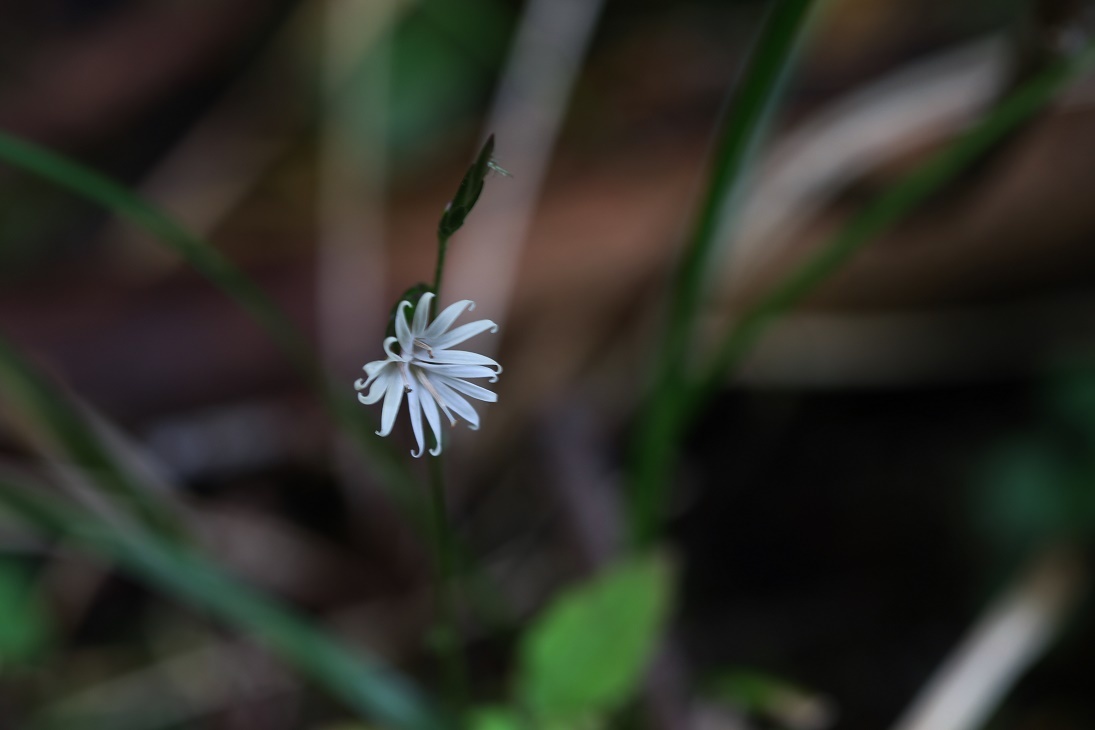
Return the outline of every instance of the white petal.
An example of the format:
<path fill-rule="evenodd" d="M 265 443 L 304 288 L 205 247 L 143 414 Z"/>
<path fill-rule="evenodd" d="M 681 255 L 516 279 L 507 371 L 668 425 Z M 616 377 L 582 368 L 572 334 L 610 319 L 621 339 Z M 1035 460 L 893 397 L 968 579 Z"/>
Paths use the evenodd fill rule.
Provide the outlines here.
<path fill-rule="evenodd" d="M 402 383 L 397 370 L 393 365 L 392 372 L 384 372 L 373 382 L 372 387 L 367 395 L 359 393 L 358 397 L 361 402 L 367 405 L 375 404 L 387 390 L 392 387 L 402 389 Z"/>
<path fill-rule="evenodd" d="M 434 435 L 436 442 L 436 446 L 430 450 L 431 455 L 435 456 L 439 455 L 441 451 L 442 435 L 440 418 L 436 403 L 433 397 L 425 387 L 416 388 L 416 392 L 420 393 L 420 400 L 423 412 L 425 413 L 427 421 Z"/>
<path fill-rule="evenodd" d="M 433 292 L 425 292 L 422 295 L 416 307 L 411 328 L 411 332 L 414 338 L 422 338 L 426 330 L 432 301 L 434 297 Z"/>
<path fill-rule="evenodd" d="M 427 359 L 427 363 L 442 364 L 480 365 L 496 368 L 495 373 L 502 373 L 502 367 L 493 359 L 484 355 L 468 351 L 456 350 L 442 350 L 434 352 L 434 357 Z"/>
<path fill-rule="evenodd" d="M 498 326 L 490 320 L 478 320 L 478 321 L 466 324 L 451 331 L 431 339 L 430 343 L 435 351 L 448 348 L 458 344 L 486 330 L 497 332 Z"/>
<path fill-rule="evenodd" d="M 479 429 L 479 418 L 477 413 L 468 401 L 445 383 L 442 378 L 436 378 L 431 381 L 435 389 L 441 397 L 446 405 L 450 408 L 474 430 Z"/>
<path fill-rule="evenodd" d="M 418 458 L 422 456 L 424 452 L 424 443 L 420 405 L 420 389 L 415 388 L 407 393 L 408 406 L 412 429 L 418 447 L 417 452 L 413 451 L 411 453 L 413 457 Z M 428 394 L 422 394 L 429 398 Z"/>
<path fill-rule="evenodd" d="M 415 365 L 430 372 L 453 378 L 489 378 L 491 382 L 497 382 L 498 376 L 496 372 L 490 368 L 484 366 L 474 365 L 446 364 L 438 364 L 422 361 L 416 361 Z"/>
<path fill-rule="evenodd" d="M 416 379 L 432 397 L 451 424 L 455 426 L 456 420 L 434 387 L 433 376 L 429 375 L 425 370 L 415 367 L 413 371 Z"/>
<path fill-rule="evenodd" d="M 401 355 L 395 353 L 391 346 L 398 342 L 397 337 L 387 337 L 383 343 L 383 348 L 388 357 L 388 361 L 398 361 L 403 359 Z"/>
<path fill-rule="evenodd" d="M 498 398 L 497 394 L 482 387 L 457 378 L 440 376 L 431 379 L 436 383 L 440 382 L 457 391 L 464 394 L 483 401 L 492 402 L 496 402 Z"/>
<path fill-rule="evenodd" d="M 413 350 L 413 340 L 414 338 L 408 325 L 404 309 L 411 306 L 410 302 L 406 300 L 402 300 L 397 307 L 395 325 L 395 331 L 397 339 L 404 355 L 410 354 Z"/>
<path fill-rule="evenodd" d="M 384 360 L 379 360 L 370 362 L 364 365 L 363 368 L 370 380 L 376 376 L 384 366 L 391 360 L 386 359 Z"/>
<path fill-rule="evenodd" d="M 384 366 L 390 364 L 392 360 L 378 360 L 366 364 L 363 368 L 366 372 L 368 377 L 364 379 L 357 379 L 354 385 L 355 389 L 360 391 L 365 389 L 383 372 Z"/>
<path fill-rule="evenodd" d="M 474 309 L 474 302 L 471 300 L 461 300 L 445 308 L 430 325 L 425 332 L 425 337 L 428 339 L 436 338 L 446 331 L 466 309 Z"/>
<path fill-rule="evenodd" d="M 385 396 L 382 408 L 381 430 L 376 433 L 381 436 L 386 436 L 390 434 L 398 411 L 401 404 L 404 391 L 398 372 L 388 375 L 389 384 L 385 391 Z"/>

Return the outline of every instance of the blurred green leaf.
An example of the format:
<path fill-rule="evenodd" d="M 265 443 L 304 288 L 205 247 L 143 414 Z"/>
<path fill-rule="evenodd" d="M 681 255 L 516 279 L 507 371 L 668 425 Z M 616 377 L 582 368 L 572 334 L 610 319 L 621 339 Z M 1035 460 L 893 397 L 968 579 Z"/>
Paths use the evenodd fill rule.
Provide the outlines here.
<path fill-rule="evenodd" d="M 772 3 L 757 42 L 748 59 L 741 81 L 734 89 L 729 112 L 723 120 L 704 197 L 676 271 L 671 289 L 666 329 L 658 350 L 654 384 L 644 405 L 631 454 L 629 509 L 631 539 L 638 545 L 652 545 L 659 531 L 670 467 L 687 418 L 682 407 L 687 384 L 686 359 L 693 352 L 700 305 L 727 222 L 736 213 L 743 196 L 750 167 L 770 127 L 771 119 L 808 24 L 814 0 L 777 0 Z"/>
<path fill-rule="evenodd" d="M 1072 532 L 1078 520 L 1094 518 L 1095 514 L 1084 515 L 1077 511 L 1077 494 L 1072 491 L 1077 485 L 1073 469 L 1064 457 L 1055 439 L 1035 434 L 1011 438 L 992 451 L 985 459 L 975 496 L 975 518 L 997 545 L 1010 553 L 1025 554 L 1034 547 Z M 1095 491 L 1085 485 L 1081 491 Z"/>
<path fill-rule="evenodd" d="M 0 560 L 0 665 L 21 664 L 34 660 L 47 648 L 53 635 L 53 624 L 47 608 L 37 592 L 35 584 L 26 571 L 11 560 Z"/>
<path fill-rule="evenodd" d="M 829 702 L 815 693 L 806 690 L 783 678 L 767 673 L 749 669 L 729 669 L 720 672 L 703 682 L 703 692 L 750 715 L 768 719 L 783 727 L 798 728 L 818 728 L 832 726 L 833 710 Z"/>
<path fill-rule="evenodd" d="M 395 451 L 375 434 L 376 427 L 365 409 L 361 409 L 348 384 L 331 384 L 310 344 L 291 321 L 257 284 L 236 267 L 209 243 L 188 231 L 167 215 L 121 185 L 69 159 L 22 139 L 0 132 L 0 159 L 41 176 L 113 212 L 150 233 L 156 240 L 172 249 L 223 291 L 260 324 L 314 389 L 334 419 L 351 435 L 392 499 L 403 508 L 415 526 L 426 531 L 428 517 L 415 488 L 416 483 Z"/>
<path fill-rule="evenodd" d="M 469 730 L 598 730 L 606 726 L 602 716 L 593 715 L 567 720 L 546 720 L 542 718 L 532 718 L 522 715 L 520 711 L 508 707 L 491 706 L 474 709 L 469 715 L 467 723 Z"/>
<path fill-rule="evenodd" d="M 1048 383 L 1044 415 L 1037 427 L 1010 437 L 991 450 L 980 465 L 973 506 L 976 521 L 999 548 L 1008 554 L 1024 555 L 1039 545 L 1062 540 L 1088 541 L 1095 536 L 1095 374 L 1091 369 L 1070 367 L 1066 371 L 1053 374 Z"/>
<path fill-rule="evenodd" d="M 63 505 L 37 485 L 28 485 L 0 476 L 0 505 L 23 521 L 43 531 L 58 534 L 111 561 L 164 592 L 250 634 L 358 712 L 363 717 L 388 727 L 410 730 L 444 730 L 448 725 L 405 679 L 362 652 L 351 653 L 344 644 L 262 594 L 247 587 L 192 550 L 176 547 L 139 531 L 121 529 L 90 514 Z"/>
<path fill-rule="evenodd" d="M 391 91 L 383 113 L 387 116 L 386 138 L 399 165 L 392 170 L 394 174 L 421 175 L 451 144 L 453 128 L 474 124 L 476 110 L 494 82 L 509 43 L 514 9 L 500 0 L 419 0 L 416 7 L 408 13 L 392 35 L 388 85 Z"/>
<path fill-rule="evenodd" d="M 468 724 L 469 730 L 525 730 L 525 725 L 515 711 L 506 707 L 493 706 L 477 708 L 469 713 Z"/>
<path fill-rule="evenodd" d="M 387 100 L 385 133 L 394 158 L 401 162 L 395 172 L 399 174 L 408 164 L 412 171 L 441 152 L 455 120 L 470 116 L 474 110 L 473 102 L 481 95 L 481 88 L 486 82 L 483 71 L 471 58 L 462 53 L 417 14 L 412 14 L 399 28 L 392 38 L 389 89 Z"/>
<path fill-rule="evenodd" d="M 673 584 L 671 566 L 662 556 L 652 555 L 633 559 L 608 569 L 592 579 L 563 593 L 531 627 L 520 643 L 517 688 L 524 705 L 538 720 L 568 723 L 615 709 L 635 692 L 659 639 L 668 614 Z"/>
<path fill-rule="evenodd" d="M 463 177 L 455 195 L 445 210 L 439 222 L 438 237 L 444 243 L 464 224 L 466 218 L 477 202 L 483 189 L 485 178 L 490 171 L 489 163 L 494 150 L 494 136 L 490 134 L 478 156 Z"/>
<path fill-rule="evenodd" d="M 52 444 L 52 449 L 62 460 L 74 462 L 85 470 L 90 483 L 98 487 L 115 504 L 125 509 L 148 527 L 163 535 L 178 539 L 185 535 L 185 530 L 170 504 L 155 492 L 131 477 L 115 460 L 95 431 L 57 386 L 51 383 L 0 334 L 0 402 L 6 407 L 5 416 L 19 420 L 16 426 L 32 428 Z"/>
<path fill-rule="evenodd" d="M 420 5 L 420 12 L 424 20 L 434 26 L 458 48 L 460 52 L 474 61 L 493 78 L 503 60 L 510 41 L 515 18 L 515 8 L 502 0 L 423 0 Z"/>
<path fill-rule="evenodd" d="M 794 306 L 874 239 L 917 208 L 998 143 L 1046 107 L 1062 89 L 1095 66 L 1095 43 L 1090 43 L 1074 56 L 1053 65 L 1001 101 L 976 124 L 923 164 L 861 209 L 799 266 L 777 284 L 772 291 L 748 310 L 725 332 L 710 366 L 684 400 L 682 407 L 689 416 L 695 415 L 723 385 L 727 374 L 736 366 L 773 322 Z"/>
<path fill-rule="evenodd" d="M 1095 452 L 1095 364 L 1069 364 L 1063 370 L 1054 373 L 1048 382 L 1046 395 L 1047 407 L 1051 413 L 1082 436 L 1085 446 Z"/>

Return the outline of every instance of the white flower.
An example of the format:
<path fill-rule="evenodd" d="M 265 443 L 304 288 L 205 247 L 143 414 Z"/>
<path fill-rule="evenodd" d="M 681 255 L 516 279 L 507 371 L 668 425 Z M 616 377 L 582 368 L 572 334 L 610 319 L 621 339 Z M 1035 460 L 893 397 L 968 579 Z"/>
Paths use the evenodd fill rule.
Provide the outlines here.
<path fill-rule="evenodd" d="M 478 415 L 465 396 L 489 402 L 498 400 L 495 393 L 465 380 L 469 378 L 486 378 L 495 383 L 503 368 L 493 359 L 473 352 L 448 349 L 486 330 L 497 332 L 497 325 L 489 320 L 475 321 L 447 331 L 463 311 L 474 309 L 474 302 L 468 299 L 457 302 L 444 309 L 431 324 L 427 322 L 434 293 L 428 292 L 422 295 L 415 309 L 413 320 L 409 326 L 404 311 L 412 303 L 405 300 L 399 303 L 395 318 L 396 337 L 387 337 L 382 345 L 388 358 L 368 363 L 363 367 L 368 378 L 356 380 L 355 389 L 361 391 L 368 388 L 368 394 L 358 393 L 359 400 L 365 404 L 374 404 L 383 397 L 380 436 L 389 436 L 405 393 L 407 398 L 412 428 L 418 447 L 415 457 L 420 457 L 425 449 L 422 422 L 423 412 L 436 440 L 436 447 L 429 452 L 436 457 L 442 449 L 441 412 L 455 426 L 457 417 L 464 419 L 473 430 L 479 427 Z"/>

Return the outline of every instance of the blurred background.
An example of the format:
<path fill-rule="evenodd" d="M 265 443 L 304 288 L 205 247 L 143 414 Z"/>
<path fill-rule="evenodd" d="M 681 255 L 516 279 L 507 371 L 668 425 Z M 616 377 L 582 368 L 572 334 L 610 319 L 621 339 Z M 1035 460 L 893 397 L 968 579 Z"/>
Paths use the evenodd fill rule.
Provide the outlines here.
<path fill-rule="evenodd" d="M 482 431 L 457 430 L 446 452 L 453 520 L 479 566 L 499 589 L 495 609 L 465 617 L 477 696 L 492 698 L 506 684 L 513 633 L 558 587 L 595 570 L 619 549 L 622 531 L 621 468 L 649 368 L 668 277 L 701 194 L 714 129 L 768 4 L 759 0 L 354 0 L 185 3 L 162 0 L 0 0 L 0 129 L 61 152 L 130 187 L 206 238 L 257 281 L 313 339 L 350 400 L 362 364 L 377 359 L 391 303 L 409 286 L 432 278 L 437 220 L 485 134 L 494 132 L 499 166 L 450 250 L 443 300 L 471 299 L 502 331 L 475 346 L 503 362 L 498 403 L 481 407 Z M 1077 85 L 839 272 L 767 336 L 693 429 L 675 479 L 669 541 L 681 569 L 667 679 L 648 691 L 665 727 L 876 728 L 894 724 L 947 658 L 983 649 L 1002 674 L 962 693 L 991 699 L 990 727 L 1064 729 L 1094 724 L 1095 629 L 1085 588 L 1095 505 L 1095 298 L 1095 79 Z M 27 351 L 187 507 L 191 523 L 224 566 L 374 649 L 430 685 L 437 671 L 423 639 L 432 624 L 429 548 L 415 537 L 277 348 L 241 309 L 148 234 L 32 174 L 0 163 L 0 330 Z M 948 141 L 1023 80 L 1090 41 L 1093 13 L 1089 1 L 830 0 L 818 13 L 705 306 L 705 327 L 715 334 L 854 212 Z M 0 666 L 0 727 L 189 728 L 337 728 L 342 711 L 257 649 L 89 557 L 28 542 L 16 532 L 4 540 L 2 566 L 33 579 L 38 625 Z M 25 464 L 27 448 L 8 422 L 0 438 L 4 466 Z M 394 436 L 400 450 L 412 446 L 403 418 Z"/>

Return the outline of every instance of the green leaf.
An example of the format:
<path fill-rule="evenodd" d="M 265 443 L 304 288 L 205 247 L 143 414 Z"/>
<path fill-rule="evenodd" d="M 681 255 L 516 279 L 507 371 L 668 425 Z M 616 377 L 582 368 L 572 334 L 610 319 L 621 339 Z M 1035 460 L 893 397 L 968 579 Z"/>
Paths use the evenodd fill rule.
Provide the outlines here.
<path fill-rule="evenodd" d="M 752 307 L 743 313 L 723 335 L 712 362 L 696 386 L 679 401 L 681 410 L 688 417 L 695 416 L 724 383 L 727 375 L 744 357 L 773 323 L 797 304 L 878 236 L 896 224 L 944 187 L 996 145 L 1039 113 L 1068 85 L 1095 66 L 1095 42 L 1091 42 L 1071 57 L 1051 66 L 1002 100 L 978 122 L 912 172 L 888 188 L 854 215 L 830 238 Z"/>
<path fill-rule="evenodd" d="M 438 236 L 441 241 L 447 241 L 463 224 L 479 198 L 483 188 L 485 178 L 490 171 L 490 163 L 494 146 L 494 138 L 492 134 L 487 140 L 474 163 L 470 166 L 462 180 L 454 197 L 445 210 L 439 222 Z"/>
<path fill-rule="evenodd" d="M 388 727 L 409 730 L 445 730 L 448 726 L 405 679 L 363 652 L 351 652 L 345 645 L 271 599 L 239 582 L 197 552 L 167 543 L 141 531 L 121 529 L 90 514 L 67 507 L 49 495 L 40 485 L 25 484 L 11 478 L 0 477 L 0 505 L 35 528 L 61 535 L 118 565 L 156 588 L 235 627 L 245 631 L 357 711 L 360 716 Z"/>
<path fill-rule="evenodd" d="M 786 679 L 767 673 L 749 669 L 730 669 L 718 673 L 703 683 L 703 692 L 752 716 L 768 718 L 782 727 L 826 727 L 832 724 L 832 708 L 827 700 L 815 692 L 805 689 Z"/>
<path fill-rule="evenodd" d="M 0 665 L 28 663 L 38 657 L 49 644 L 53 634 L 53 627 L 50 615 L 26 572 L 15 563 L 6 559 L 0 562 Z"/>
<path fill-rule="evenodd" d="M 478 708 L 469 713 L 468 722 L 468 730 L 524 730 L 525 725 L 515 711 L 505 707 L 490 706 Z"/>
<path fill-rule="evenodd" d="M 726 224 L 738 210 L 755 156 L 770 128 L 773 114 L 796 58 L 817 0 L 775 0 L 771 6 L 722 124 L 705 194 L 673 281 L 665 332 L 658 348 L 655 382 L 645 404 L 631 454 L 629 515 L 632 540 L 639 545 L 652 545 L 660 530 L 670 468 L 683 425 L 680 402 L 686 383 L 686 360 L 693 353 L 703 294 L 711 277 Z"/>
<path fill-rule="evenodd" d="M 0 403 L 4 408 L 4 417 L 19 419 L 19 426 L 29 428 L 48 441 L 53 454 L 80 465 L 87 474 L 90 482 L 114 503 L 142 522 L 145 526 L 173 539 L 184 539 L 187 533 L 171 504 L 134 478 L 117 464 L 108 447 L 65 394 L 0 334 Z"/>
<path fill-rule="evenodd" d="M 0 159 L 61 186 L 84 198 L 102 206 L 151 234 L 155 240 L 178 254 L 230 297 L 262 327 L 314 389 L 332 416 L 353 438 L 364 457 L 364 461 L 377 476 L 390 497 L 401 507 L 414 525 L 426 534 L 428 517 L 416 490 L 416 481 L 391 446 L 375 435 L 376 424 L 359 405 L 346 384 L 332 384 L 308 341 L 290 319 L 259 286 L 208 242 L 187 230 L 172 218 L 125 187 L 65 157 L 27 141 L 0 131 Z"/>
<path fill-rule="evenodd" d="M 634 692 L 656 645 L 668 613 L 673 584 L 671 567 L 663 557 L 655 555 L 634 559 L 611 568 L 587 582 L 564 593 L 528 631 L 519 648 L 518 690 L 524 704 L 538 720 L 549 722 L 572 722 L 616 708 Z"/>
<path fill-rule="evenodd" d="M 523 715 L 517 710 L 502 706 L 488 706 L 477 708 L 470 713 L 467 720 L 468 730 L 600 730 L 606 726 L 602 716 L 593 715 L 571 720 L 545 720 L 541 718 L 533 719 Z"/>

